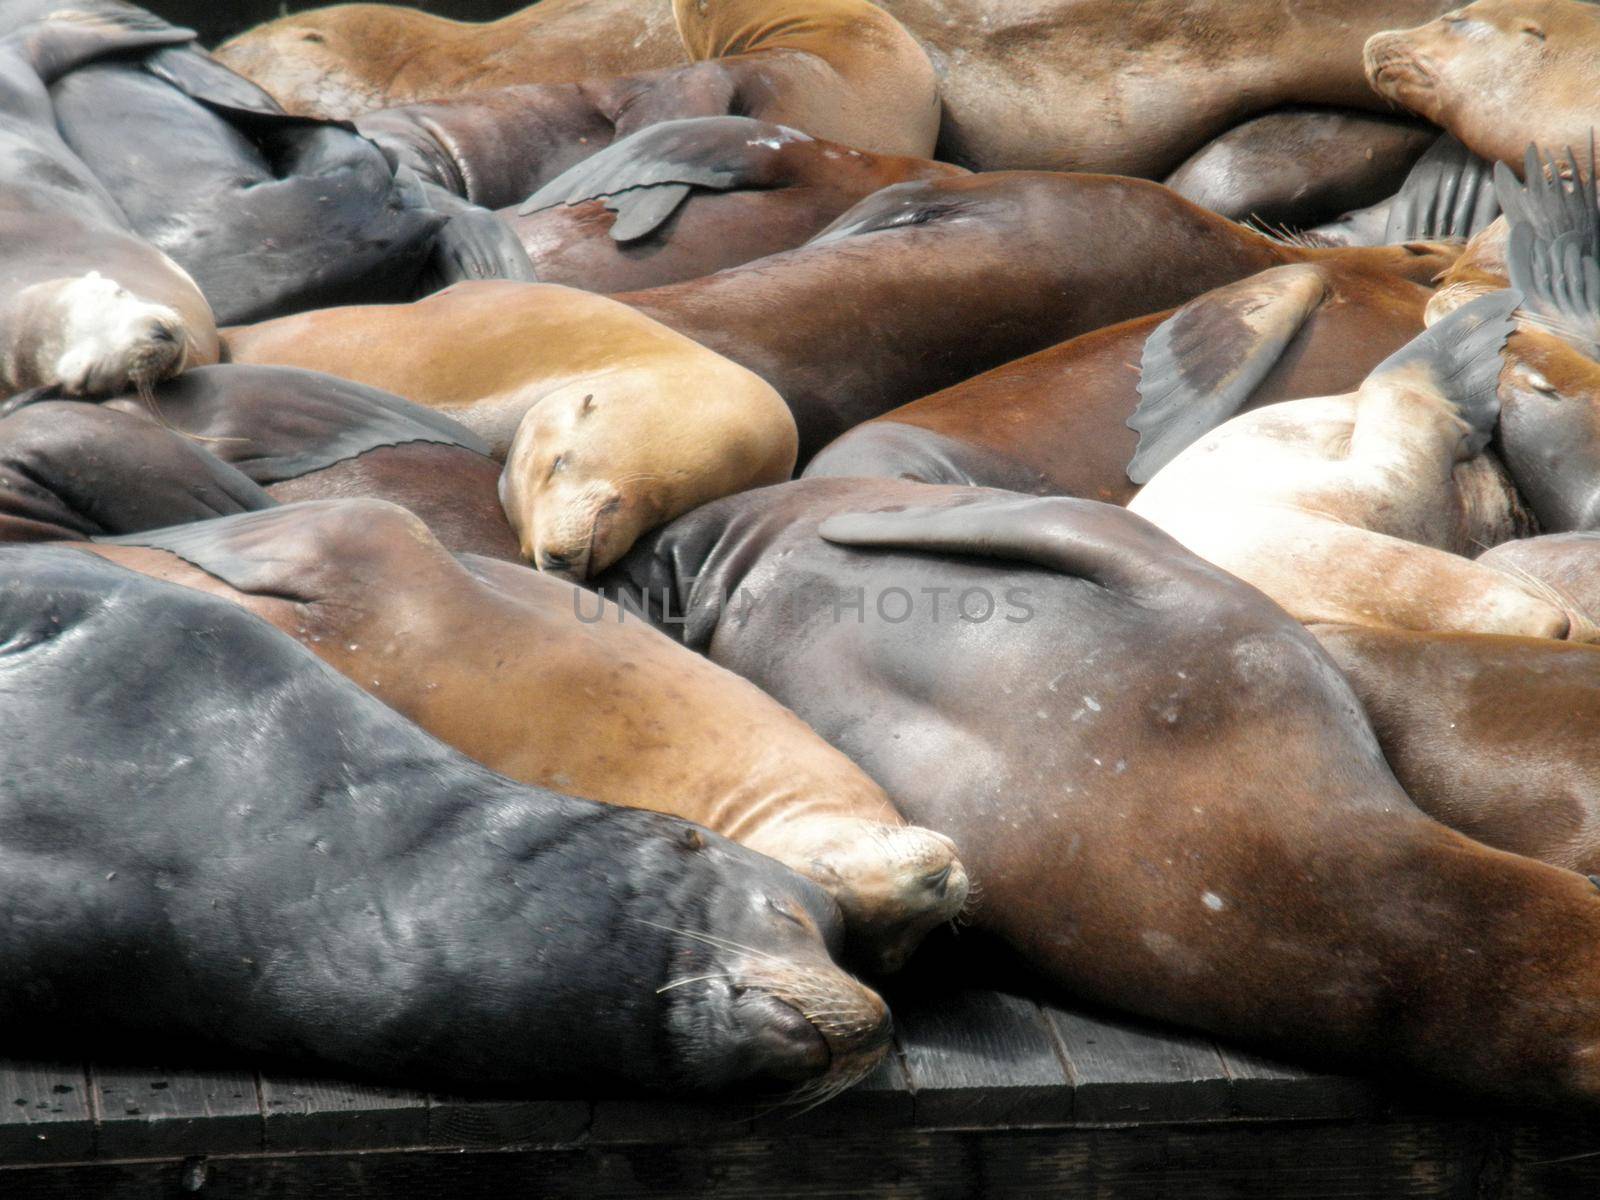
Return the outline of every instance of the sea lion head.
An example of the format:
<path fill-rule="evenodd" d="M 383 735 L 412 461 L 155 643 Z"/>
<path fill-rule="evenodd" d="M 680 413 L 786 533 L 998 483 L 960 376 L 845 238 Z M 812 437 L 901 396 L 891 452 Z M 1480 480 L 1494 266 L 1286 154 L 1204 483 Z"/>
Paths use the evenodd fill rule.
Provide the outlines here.
<path fill-rule="evenodd" d="M 802 874 L 822 885 L 840 906 L 850 933 L 850 958 L 881 974 L 898 970 L 931 930 L 960 916 L 969 897 L 970 882 L 950 838 L 918 826 L 889 825 L 851 818 L 833 818 L 811 822 L 784 834 L 783 852 L 771 851 Z"/>
<path fill-rule="evenodd" d="M 726 369 L 693 372 L 692 395 L 681 376 L 655 371 L 619 371 L 599 381 L 565 387 L 539 401 L 521 421 L 500 481 L 500 498 L 526 557 L 539 569 L 579 582 L 619 560 L 643 533 L 714 499 L 791 477 L 799 443 L 793 417 L 775 391 L 753 374 L 722 359 Z"/>
<path fill-rule="evenodd" d="M 53 386 L 69 397 L 113 396 L 135 389 L 145 390 L 183 370 L 189 355 L 189 342 L 182 317 L 175 309 L 138 297 L 96 271 L 83 276 L 46 282 L 25 289 L 18 295 L 17 368 L 10 372 L 13 382 L 32 387 Z"/>
<path fill-rule="evenodd" d="M 701 909 L 698 922 L 660 925 L 671 946 L 668 976 L 658 988 L 675 1060 L 689 1072 L 688 1085 L 709 1090 L 746 1085 L 798 1088 L 795 1099 L 821 1099 L 852 1084 L 871 1070 L 886 1051 L 893 1026 L 883 999 L 842 970 L 835 962 L 844 940 L 844 921 L 838 906 L 816 885 L 762 855 L 687 825 L 679 836 L 684 850 L 715 870 L 715 878 L 739 879 L 740 886 L 697 885 L 692 903 Z"/>
<path fill-rule="evenodd" d="M 1600 15 L 1592 5 L 1572 0 L 1478 0 L 1416 28 L 1375 33 L 1364 45 L 1364 63 L 1368 80 L 1380 94 L 1454 133 L 1472 149 L 1490 158 L 1518 157 L 1528 140 L 1524 128 L 1531 114 L 1552 105 L 1565 108 L 1569 92 L 1591 90 L 1595 75 L 1594 55 L 1600 43 Z M 1587 94 L 1570 98 L 1586 102 Z"/>

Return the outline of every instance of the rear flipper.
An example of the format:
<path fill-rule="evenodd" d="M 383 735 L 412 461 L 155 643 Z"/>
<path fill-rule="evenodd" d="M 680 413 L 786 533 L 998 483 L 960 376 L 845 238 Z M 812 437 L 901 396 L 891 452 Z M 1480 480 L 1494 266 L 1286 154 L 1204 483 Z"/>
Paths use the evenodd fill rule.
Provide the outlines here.
<path fill-rule="evenodd" d="M 522 204 L 517 213 L 522 216 L 561 205 L 572 205 L 598 200 L 617 217 L 609 235 L 618 242 L 636 241 L 657 231 L 695 190 L 724 191 L 774 187 L 778 181 L 771 166 L 783 143 L 810 139 L 794 130 L 749 118 L 727 116 L 672 120 L 653 125 L 616 142 L 552 180 Z"/>
<path fill-rule="evenodd" d="M 1552 160 L 1547 171 L 1535 148 L 1528 148 L 1528 182 L 1520 186 L 1503 165 L 1496 184 L 1504 189 L 1511 229 L 1507 246 L 1507 266 L 1512 285 L 1526 294 L 1526 314 L 1594 358 L 1600 358 L 1600 236 L 1600 207 L 1593 167 L 1587 177 L 1569 150 L 1566 161 Z M 1571 177 L 1571 188 L 1561 181 L 1563 173 Z"/>
<path fill-rule="evenodd" d="M 1151 334 L 1144 345 L 1139 386 L 1140 403 L 1125 424 L 1141 436 L 1126 472 L 1131 481 L 1142 486 L 1189 445 L 1239 412 L 1325 298 L 1326 288 L 1321 272 L 1311 264 L 1297 264 L 1268 270 L 1235 284 L 1213 290 L 1185 305 Z"/>
<path fill-rule="evenodd" d="M 1382 242 L 1392 244 L 1416 240 L 1470 239 L 1498 217 L 1501 207 L 1493 181 L 1494 165 L 1476 155 L 1451 134 L 1444 134 L 1416 163 L 1399 191 L 1390 203 Z"/>

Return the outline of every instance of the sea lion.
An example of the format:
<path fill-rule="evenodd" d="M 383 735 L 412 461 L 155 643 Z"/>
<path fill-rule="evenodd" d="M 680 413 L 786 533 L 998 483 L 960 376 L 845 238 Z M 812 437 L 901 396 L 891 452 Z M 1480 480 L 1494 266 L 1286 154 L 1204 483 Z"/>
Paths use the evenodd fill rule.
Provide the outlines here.
<path fill-rule="evenodd" d="M 257 618 L 211 596 L 149 579 L 80 551 L 50 547 L 0 548 L 0 717 L 11 734 L 0 792 L 0 896 L 11 918 L 0 927 L 0 1026 L 33 1050 L 92 1042 L 220 1048 L 399 1081 L 462 1087 L 551 1084 L 709 1091 L 773 1080 L 826 1093 L 868 1069 L 888 1041 L 884 1004 L 830 961 L 842 932 L 836 907 L 817 887 L 770 860 L 675 818 L 577 799 L 496 776 L 425 734 Z"/>
<path fill-rule="evenodd" d="M 446 414 L 478 434 L 506 465 L 500 495 L 525 556 L 541 567 L 579 579 L 619 558 L 640 532 L 718 496 L 790 477 L 795 461 L 795 423 L 777 393 L 755 374 L 614 300 L 554 285 L 484 282 L 461 284 L 412 305 L 351 307 L 307 313 L 226 332 L 231 361 L 299 366 L 382 388 Z"/>
<path fill-rule="evenodd" d="M 623 138 L 552 180 L 520 206 L 499 213 L 517 233 L 541 281 L 605 292 L 631 291 L 699 277 L 801 245 L 866 196 L 894 183 L 967 174 L 962 168 L 925 159 L 872 154 L 750 118 L 729 116 L 662 122 Z"/>
<path fill-rule="evenodd" d="M 869 476 L 985 486 L 1044 495 L 1071 495 L 1125 505 L 1137 491 L 1126 470 L 1140 440 L 1126 423 L 1140 405 L 1141 359 L 1151 366 L 1150 383 L 1168 390 L 1169 441 L 1196 436 L 1234 413 L 1289 399 L 1353 391 L 1378 364 L 1421 332 L 1430 289 L 1388 271 L 1321 259 L 1277 267 L 1206 293 L 1179 309 L 1123 322 L 1030 355 L 889 412 L 848 431 L 810 461 L 804 476 Z M 1201 419 L 1179 434 L 1174 426 L 1192 413 Z"/>
<path fill-rule="evenodd" d="M 445 279 L 483 275 L 533 278 L 518 244 L 472 206 L 397 174 L 378 148 L 342 124 L 289 117 L 259 88 L 215 62 L 190 42 L 87 64 L 54 80 L 50 96 L 63 140 L 111 193 L 132 228 L 186 269 L 201 287 L 220 323 L 239 323 L 298 309 L 344 302 L 411 299 L 437 275 Z M 60 6 L 57 0 L 26 0 L 5 5 L 0 32 Z M 83 0 L 78 6 L 105 13 L 144 12 L 120 0 Z"/>
<path fill-rule="evenodd" d="M 1131 12 L 1124 0 L 1042 0 L 1033 4 L 998 6 L 990 0 L 883 0 L 882 7 L 908 29 L 938 68 L 943 111 L 938 157 L 978 170 L 1055 169 L 1164 177 L 1204 143 L 1254 115 L 1293 103 L 1379 110 L 1381 104 L 1362 75 L 1361 51 L 1364 39 L 1388 23 L 1426 21 L 1450 7 L 1451 0 L 1310 0 L 1287 9 L 1275 0 L 1146 0 Z M 612 77 L 682 62 L 672 15 L 661 0 L 545 0 L 503 21 L 474 25 L 443 22 L 389 6 L 346 5 L 285 17 L 243 34 L 218 50 L 223 60 L 276 95 L 291 111 L 343 116 L 413 100 L 465 95 L 511 84 Z"/>
<path fill-rule="evenodd" d="M 450 418 L 394 395 L 326 375 L 292 368 L 228 365 L 191 370 L 154 390 L 153 408 L 134 396 L 108 400 L 105 406 L 147 420 L 158 420 L 239 471 L 280 502 L 333 498 L 367 498 L 391 501 L 417 515 L 447 549 L 520 562 L 521 550 L 498 497 L 502 465 L 489 454 L 487 444 Z M 122 434 L 111 429 L 74 432 L 69 418 L 59 414 L 38 433 L 63 445 L 58 460 L 86 452 L 91 443 L 114 444 Z M 8 423 L 0 422 L 0 445 L 8 439 Z"/>
<path fill-rule="evenodd" d="M 1480 564 L 1522 579 L 1535 581 L 1567 599 L 1576 608 L 1591 612 L 1600 611 L 1600 531 L 1580 530 L 1514 540 L 1491 548 L 1478 558 Z"/>
<path fill-rule="evenodd" d="M 893 185 L 862 201 L 806 246 L 703 278 L 615 297 L 750 369 L 773 385 L 793 410 L 800 432 L 801 463 L 849 428 L 999 365 L 1117 321 L 1171 308 L 1208 290 L 1275 266 L 1326 259 L 1361 262 L 1427 283 L 1449 259 L 1427 244 L 1336 250 L 1284 244 L 1209 213 L 1158 184 L 1123 178 L 1038 172 L 1001 172 Z M 951 312 L 961 313 L 960 337 L 952 337 Z M 781 313 L 781 319 L 752 321 L 752 313 Z"/>
<path fill-rule="evenodd" d="M 1507 290 L 1480 298 L 1441 321 L 1376 368 L 1354 394 L 1285 402 L 1236 417 L 1167 461 L 1128 506 L 1209 560 L 1257 586 L 1301 620 L 1432 631 L 1496 633 L 1581 640 L 1600 639 L 1595 623 L 1546 590 L 1515 581 L 1461 557 L 1529 531 L 1513 488 L 1496 462 L 1484 455 L 1497 419 L 1501 354 L 1521 293 Z"/>
<path fill-rule="evenodd" d="M 1600 11 L 1578 0 L 1478 0 L 1418 27 L 1377 32 L 1367 41 L 1363 54 L 1368 77 L 1377 93 L 1445 128 L 1482 157 L 1518 165 L 1529 143 L 1558 148 L 1588 144 L 1595 122 L 1592 97 L 1600 79 Z"/>
<path fill-rule="evenodd" d="M 1355 695 L 1307 632 L 1253 588 L 1193 556 L 1136 516 L 1109 505 L 881 480 L 809 479 L 719 500 L 650 535 L 597 585 L 674 619 L 662 628 L 772 693 L 883 784 L 909 819 L 952 836 L 985 895 L 973 918 L 1068 995 L 1250 1041 L 1268 1050 L 1433 1077 L 1522 1099 L 1594 1101 L 1600 1086 L 1589 1049 L 1600 1034 L 1600 894 L 1583 876 L 1479 845 L 1420 813 L 1393 779 Z"/>
<path fill-rule="evenodd" d="M 0 292 L 0 398 L 36 387 L 54 387 L 72 395 L 101 395 L 151 385 L 189 366 L 216 361 L 218 347 L 213 317 L 202 294 L 179 266 L 131 233 L 116 202 L 60 139 L 46 85 L 76 66 L 106 54 L 186 41 L 194 35 L 136 12 L 103 15 L 61 12 L 48 22 L 28 24 L 0 39 L 0 226 Z"/>
<path fill-rule="evenodd" d="M 1600 870 L 1600 760 L 1590 734 L 1600 716 L 1600 649 L 1539 639 L 1465 634 L 1442 634 L 1342 626 L 1313 626 L 1312 631 L 1352 685 L 1374 727 L 1388 763 L 1411 800 L 1436 819 L 1482 843 L 1586 874 Z"/>
<path fill-rule="evenodd" d="M 373 110 L 435 98 L 473 94 L 519 84 L 556 84 L 615 77 L 682 64 L 687 56 L 668 5 L 627 0 L 544 0 L 494 21 L 464 23 L 393 4 L 342 4 L 288 15 L 247 30 L 216 49 L 217 59 L 267 90 L 292 114 L 349 120 Z"/>
<path fill-rule="evenodd" d="M 1165 179 L 1166 185 L 1196 203 L 1235 220 L 1251 220 L 1269 227 L 1300 228 L 1317 225 L 1392 196 L 1405 180 L 1412 166 L 1438 137 L 1436 128 L 1414 120 L 1350 110 L 1290 107 L 1251 118 L 1202 146 Z"/>
<path fill-rule="evenodd" d="M 959 915 L 967 894 L 967 879 L 947 838 L 906 826 L 880 788 L 790 714 L 743 681 L 565 583 L 521 567 L 450 555 L 410 513 L 382 501 L 323 501 L 140 534 L 90 548 L 142 573 L 223 596 L 278 626 L 343 674 L 441 740 L 503 775 L 591 799 L 653 809 L 701 823 L 812 878 L 841 905 L 854 959 L 888 971 L 899 967 L 930 929 Z"/>
<path fill-rule="evenodd" d="M 931 157 L 939 127 L 938 85 L 933 68 L 919 46 L 894 19 L 867 0 L 673 0 L 673 10 L 691 65 L 622 78 L 556 86 L 530 85 L 378 111 L 357 119 L 357 127 L 420 176 L 492 209 L 515 204 L 606 143 L 664 120 L 731 115 L 754 117 L 873 154 Z"/>

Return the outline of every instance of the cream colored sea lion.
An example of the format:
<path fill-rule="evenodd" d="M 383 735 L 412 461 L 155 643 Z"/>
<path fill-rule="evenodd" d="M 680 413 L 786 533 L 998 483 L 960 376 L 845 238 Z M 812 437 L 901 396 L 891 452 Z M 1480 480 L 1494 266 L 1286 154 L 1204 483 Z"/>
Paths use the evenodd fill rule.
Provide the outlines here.
<path fill-rule="evenodd" d="M 1363 51 L 1367 74 L 1378 93 L 1445 128 L 1481 156 L 1518 165 L 1529 142 L 1552 147 L 1587 145 L 1596 120 L 1594 98 L 1600 86 L 1600 7 L 1577 0 L 1479 0 L 1418 27 L 1374 33 Z"/>
<path fill-rule="evenodd" d="M 1546 590 L 1511 579 L 1462 557 L 1526 531 L 1511 485 L 1494 461 L 1482 455 L 1496 423 L 1501 353 L 1522 294 L 1506 290 L 1478 299 L 1440 322 L 1378 367 L 1352 395 L 1283 402 L 1236 417 L 1175 456 L 1128 505 L 1200 555 L 1255 585 L 1300 620 L 1446 632 L 1476 632 L 1596 640 L 1600 631 Z"/>
<path fill-rule="evenodd" d="M 797 437 L 794 419 L 776 391 L 751 372 L 614 300 L 561 286 L 488 281 L 460 284 L 411 305 L 359 306 L 315 311 L 226 332 L 232 361 L 305 367 L 377 387 L 446 413 L 481 436 L 507 464 L 500 495 L 526 555 L 540 567 L 579 579 L 616 561 L 643 531 L 717 497 L 789 478 L 795 464 Z"/>
<path fill-rule="evenodd" d="M 63 11 L 0 39 L 0 323 L 0 398 L 34 388 L 52 388 L 71 396 L 109 395 L 136 387 L 147 388 L 193 364 L 216 361 L 216 332 L 210 308 L 190 277 L 169 258 L 131 233 L 117 203 L 59 137 L 47 83 L 81 63 L 123 50 L 188 42 L 194 35 L 136 11 L 104 15 Z"/>
<path fill-rule="evenodd" d="M 967 896 L 967 879 L 948 838 L 905 824 L 879 786 L 759 689 L 664 637 L 646 622 L 570 585 L 516 565 L 448 553 L 413 514 L 383 501 L 315 501 L 170 528 L 85 547 L 143 573 L 222 596 L 273 623 L 362 687 L 436 736 L 505 776 L 588 798 L 682 816 L 768 855 L 817 882 L 840 903 L 858 954 L 879 970 L 897 969 L 930 929 L 958 915 Z"/>

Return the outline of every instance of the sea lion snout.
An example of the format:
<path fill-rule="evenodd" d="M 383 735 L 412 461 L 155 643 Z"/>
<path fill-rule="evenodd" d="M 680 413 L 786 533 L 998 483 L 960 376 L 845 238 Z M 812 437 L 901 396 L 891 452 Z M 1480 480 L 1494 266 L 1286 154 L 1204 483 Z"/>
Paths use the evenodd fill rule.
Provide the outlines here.
<path fill-rule="evenodd" d="M 95 272 L 57 285 L 56 305 L 59 316 L 59 353 L 52 371 L 63 392 L 70 396 L 105 396 L 137 387 L 147 387 L 179 373 L 187 363 L 189 347 L 182 316 L 173 309 L 136 296 L 113 281 Z"/>
<path fill-rule="evenodd" d="M 750 1041 L 754 1066 L 761 1077 L 789 1084 L 808 1084 L 808 1089 L 826 1094 L 846 1088 L 867 1074 L 886 1052 L 892 1033 L 892 1023 L 886 1003 L 874 992 L 836 968 L 819 969 L 777 959 L 753 959 L 733 975 L 734 1013 Z"/>
<path fill-rule="evenodd" d="M 1363 49 L 1363 64 L 1368 80 L 1376 91 L 1393 101 L 1407 103 L 1405 98 L 1432 89 L 1437 82 L 1437 71 L 1417 44 L 1416 37 L 1418 30 L 1390 30 L 1374 34 L 1366 42 Z"/>

